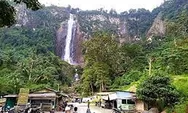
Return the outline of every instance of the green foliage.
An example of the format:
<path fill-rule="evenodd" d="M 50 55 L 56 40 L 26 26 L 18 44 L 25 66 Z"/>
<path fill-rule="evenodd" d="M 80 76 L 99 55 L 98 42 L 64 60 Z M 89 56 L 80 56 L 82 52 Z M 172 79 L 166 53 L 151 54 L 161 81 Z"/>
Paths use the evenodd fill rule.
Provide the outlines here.
<path fill-rule="evenodd" d="M 128 85 L 132 83 L 132 82 L 136 82 L 137 81 L 141 78 L 142 74 L 142 72 L 138 71 L 132 71 L 127 74 L 125 74 L 122 76 L 123 82 L 122 86 L 123 85 Z"/>
<path fill-rule="evenodd" d="M 177 113 L 186 113 L 188 110 L 188 101 L 187 100 L 183 100 L 183 102 L 175 106 L 174 112 L 175 111 Z"/>
<path fill-rule="evenodd" d="M 145 80 L 145 81 L 138 86 L 137 92 L 137 96 L 150 104 L 149 105 L 153 106 L 152 107 L 157 105 L 157 103 L 164 103 L 164 107 L 166 106 L 170 106 L 170 107 L 175 105 L 179 100 L 179 92 L 172 86 L 170 82 L 170 78 L 166 76 L 162 76 L 157 75 L 149 77 Z M 158 106 L 159 108 L 159 105 Z"/>
<path fill-rule="evenodd" d="M 187 6 L 188 2 L 187 0 L 168 0 L 164 2 L 159 8 L 160 10 L 163 14 L 164 18 L 171 19 L 176 19 L 177 16 L 184 10 L 188 11 L 187 10 Z"/>
<path fill-rule="evenodd" d="M 121 47 L 121 51 L 124 58 L 126 58 L 126 62 L 123 64 L 121 65 L 125 65 L 124 67 L 128 68 L 125 70 L 130 71 L 136 69 L 134 70 L 138 70 L 142 71 L 145 67 L 147 64 L 146 60 L 147 62 L 146 56 L 144 52 L 146 52 L 143 49 L 143 48 L 140 43 L 133 43 L 131 44 L 127 43 L 125 44 Z"/>
<path fill-rule="evenodd" d="M 149 29 L 152 24 L 153 20 L 152 15 L 150 11 L 143 8 L 137 10 L 135 9 L 131 9 L 130 8 L 129 13 L 126 18 L 127 18 L 128 25 L 128 29 L 131 36 L 144 36 Z"/>
<path fill-rule="evenodd" d="M 186 75 L 180 75 L 178 76 L 173 76 L 174 81 L 173 82 L 174 86 L 176 86 L 177 90 L 181 92 L 182 96 L 182 97 L 187 98 L 188 96 L 188 88 L 187 90 L 188 82 L 188 76 Z"/>
<path fill-rule="evenodd" d="M 174 107 L 174 111 L 177 113 L 186 113 L 188 102 L 187 100 L 188 96 L 188 88 L 187 90 L 188 84 L 188 76 L 186 75 L 179 75 L 177 76 L 173 76 L 173 80 L 174 78 L 173 84 L 181 94 L 181 101 Z"/>
<path fill-rule="evenodd" d="M 107 86 L 111 85 L 110 84 L 110 79 L 109 72 L 110 68 L 107 64 L 103 63 L 95 62 L 93 65 L 94 73 L 93 73 L 96 78 L 96 82 L 95 85 L 98 86 L 99 86 L 100 90 L 101 91 L 105 91 Z"/>
<path fill-rule="evenodd" d="M 84 46 L 85 50 L 85 60 L 86 66 L 84 69 L 82 77 L 82 85 L 86 86 L 83 89 L 85 93 L 86 91 L 88 95 L 90 93 L 88 92 L 101 91 L 105 91 L 111 84 L 110 79 L 115 75 L 113 74 L 118 73 L 119 69 L 118 64 L 118 60 L 115 58 L 117 58 L 119 54 L 117 50 L 118 48 L 117 42 L 114 41 L 110 34 L 103 32 L 97 32 L 93 38 L 85 42 Z"/>
<path fill-rule="evenodd" d="M 112 89 L 121 88 L 120 86 L 124 87 L 128 87 L 131 83 L 139 81 L 142 76 L 143 73 L 139 71 L 132 71 L 125 73 L 123 76 L 115 78 L 115 79 L 111 87 Z"/>
<path fill-rule="evenodd" d="M 53 35 L 50 30 L 52 29 L 44 28 L 33 30 L 31 30 L 27 28 L 22 27 L 24 28 L 11 27 L 13 28 L 5 29 L 1 29 L 0 32 L 0 45 L 1 49 L 0 53 L 0 80 L 5 81 L 1 85 L 2 90 L 0 90 L 0 94 L 14 93 L 18 92 L 20 87 L 26 87 L 31 89 L 31 91 L 34 91 L 47 87 L 57 88 L 57 84 L 62 85 L 67 84 L 65 85 L 70 85 L 72 80 L 71 79 L 74 74 L 74 70 L 72 66 L 71 66 L 67 63 L 62 61 L 58 57 L 53 54 L 54 46 L 53 39 Z"/>
<path fill-rule="evenodd" d="M 188 38 L 186 37 L 188 34 L 188 24 L 187 26 L 188 20 L 188 15 L 186 10 L 183 10 L 176 18 L 175 20 L 172 20 L 168 22 L 167 29 L 167 35 L 171 35 L 170 36 L 175 38 L 180 37 Z"/>

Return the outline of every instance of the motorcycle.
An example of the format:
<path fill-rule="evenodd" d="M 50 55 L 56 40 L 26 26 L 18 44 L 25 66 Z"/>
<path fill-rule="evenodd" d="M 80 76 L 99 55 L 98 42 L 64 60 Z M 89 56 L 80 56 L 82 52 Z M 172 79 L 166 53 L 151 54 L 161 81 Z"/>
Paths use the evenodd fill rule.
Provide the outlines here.
<path fill-rule="evenodd" d="M 112 113 L 125 113 L 121 107 L 120 105 L 119 108 L 120 109 L 115 108 L 111 109 L 113 110 Z"/>

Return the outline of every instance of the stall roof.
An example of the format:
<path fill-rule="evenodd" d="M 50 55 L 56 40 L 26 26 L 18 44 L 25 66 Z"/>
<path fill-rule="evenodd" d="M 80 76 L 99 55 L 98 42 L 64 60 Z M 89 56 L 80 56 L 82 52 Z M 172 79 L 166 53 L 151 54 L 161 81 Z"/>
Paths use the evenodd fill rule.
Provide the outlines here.
<path fill-rule="evenodd" d="M 128 92 L 115 92 L 110 94 L 109 93 L 109 98 L 110 100 L 123 99 L 133 99 L 134 97 L 134 93 Z"/>
<path fill-rule="evenodd" d="M 69 97 L 70 96 L 62 92 L 61 92 L 58 94 L 65 97 Z"/>
<path fill-rule="evenodd" d="M 102 96 L 100 97 L 104 100 L 108 100 L 108 96 Z"/>
<path fill-rule="evenodd" d="M 15 98 L 19 96 L 15 94 L 16 95 L 5 95 L 4 98 Z"/>
<path fill-rule="evenodd" d="M 56 96 L 56 94 L 54 93 L 35 93 L 37 94 L 33 93 L 28 95 L 30 96 L 28 97 L 33 98 L 55 98 Z M 10 97 L 14 98 L 18 97 L 18 95 L 5 95 L 4 98 L 12 98 Z"/>
<path fill-rule="evenodd" d="M 47 97 L 51 98 L 55 98 L 57 96 L 61 96 L 68 97 L 70 96 L 62 92 L 60 92 L 56 90 L 48 88 L 44 88 L 46 89 L 37 92 L 31 93 L 29 95 L 30 98 L 39 98 L 37 97 L 42 98 L 49 98 Z M 18 97 L 18 95 L 14 94 L 16 95 L 6 95 L 3 97 L 8 98 L 12 98 L 10 97 L 14 98 Z"/>
<path fill-rule="evenodd" d="M 32 93 L 34 94 L 29 94 L 29 97 L 32 98 L 45 98 L 52 97 L 53 98 L 54 97 L 55 99 L 56 95 L 55 93 L 44 93 L 38 94 Z"/>
<path fill-rule="evenodd" d="M 99 92 L 101 93 L 97 93 L 97 95 L 108 95 L 114 92 Z"/>

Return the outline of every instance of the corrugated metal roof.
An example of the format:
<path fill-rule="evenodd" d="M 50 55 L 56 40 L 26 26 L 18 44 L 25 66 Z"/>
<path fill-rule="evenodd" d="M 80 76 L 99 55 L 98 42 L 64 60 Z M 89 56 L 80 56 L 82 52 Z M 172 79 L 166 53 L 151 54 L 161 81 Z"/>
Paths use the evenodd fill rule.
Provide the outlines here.
<path fill-rule="evenodd" d="M 123 99 L 130 99 L 134 98 L 134 93 L 126 92 L 115 92 L 110 94 L 109 93 L 109 98 L 110 100 Z"/>
<path fill-rule="evenodd" d="M 29 94 L 29 96 L 30 98 L 35 97 L 35 98 L 38 97 L 44 97 L 42 98 L 48 97 L 46 98 L 51 97 L 56 97 L 56 93 L 52 93 L 54 92 L 50 93 L 35 93 Z M 17 95 L 6 95 L 3 97 L 8 98 L 12 98 L 10 97 L 15 98 L 19 96 Z"/>
<path fill-rule="evenodd" d="M 34 94 L 29 94 L 29 96 L 30 98 L 35 97 L 44 97 L 42 98 L 47 97 L 56 97 L 56 93 L 44 93 L 38 94 L 32 93 Z"/>
<path fill-rule="evenodd" d="M 99 92 L 101 93 L 97 93 L 97 95 L 108 95 L 114 92 Z"/>
<path fill-rule="evenodd" d="M 18 95 L 5 95 L 4 98 L 14 98 L 18 97 Z"/>

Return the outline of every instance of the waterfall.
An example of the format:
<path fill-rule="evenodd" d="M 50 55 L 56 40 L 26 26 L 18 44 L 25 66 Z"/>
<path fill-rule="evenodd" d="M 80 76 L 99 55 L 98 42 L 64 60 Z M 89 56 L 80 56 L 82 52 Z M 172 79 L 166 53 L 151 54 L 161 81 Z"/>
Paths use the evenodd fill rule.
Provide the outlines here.
<path fill-rule="evenodd" d="M 73 46 L 72 45 L 72 41 L 73 35 L 72 37 L 73 32 L 73 28 L 75 23 L 74 18 L 72 14 L 71 13 L 68 21 L 68 27 L 66 39 L 64 51 L 64 55 L 62 59 L 67 62 L 71 64 L 73 64 L 73 61 L 71 55 L 72 54 L 71 51 Z"/>

